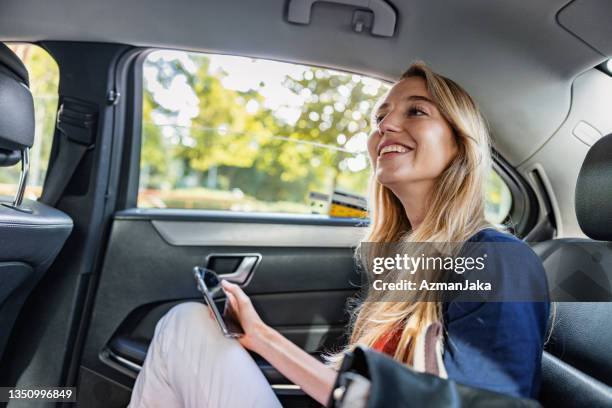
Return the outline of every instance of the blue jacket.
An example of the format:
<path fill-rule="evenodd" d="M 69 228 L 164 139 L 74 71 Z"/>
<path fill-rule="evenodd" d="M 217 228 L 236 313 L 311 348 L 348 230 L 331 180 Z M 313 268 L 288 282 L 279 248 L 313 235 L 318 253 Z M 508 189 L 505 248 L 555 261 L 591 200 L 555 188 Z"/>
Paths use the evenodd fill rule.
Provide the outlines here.
<path fill-rule="evenodd" d="M 541 373 L 541 361 L 550 309 L 550 303 L 546 301 L 530 302 L 448 302 L 444 304 L 445 348 L 443 359 L 449 378 L 464 384 L 516 396 L 534 398 L 538 395 Z M 520 253 L 505 254 L 498 255 L 501 259 L 499 273 L 506 282 L 516 282 L 518 272 L 543 281 L 546 287 L 545 274 L 541 261 L 528 245 L 511 235 L 492 229 L 485 229 L 473 236 L 468 242 L 513 242 Z"/>

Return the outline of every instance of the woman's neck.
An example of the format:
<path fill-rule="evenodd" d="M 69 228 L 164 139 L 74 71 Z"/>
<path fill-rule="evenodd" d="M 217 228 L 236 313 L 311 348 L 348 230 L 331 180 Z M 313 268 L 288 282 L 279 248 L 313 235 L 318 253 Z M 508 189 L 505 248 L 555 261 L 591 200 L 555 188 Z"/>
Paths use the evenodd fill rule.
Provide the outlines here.
<path fill-rule="evenodd" d="M 391 191 L 393 192 L 402 204 L 413 231 L 418 228 L 426 216 L 428 209 L 429 196 L 433 186 L 431 182 L 419 182 L 415 183 L 405 184 L 401 186 L 390 186 Z"/>

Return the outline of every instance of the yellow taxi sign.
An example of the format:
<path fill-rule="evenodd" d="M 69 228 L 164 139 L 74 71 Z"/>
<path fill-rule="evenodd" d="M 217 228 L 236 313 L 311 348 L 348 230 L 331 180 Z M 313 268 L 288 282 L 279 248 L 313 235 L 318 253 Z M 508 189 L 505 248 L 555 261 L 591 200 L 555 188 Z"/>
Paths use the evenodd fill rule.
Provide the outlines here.
<path fill-rule="evenodd" d="M 332 217 L 366 218 L 368 216 L 367 209 L 367 200 L 363 197 L 353 194 L 351 194 L 336 190 L 332 195 L 329 211 L 329 215 Z"/>

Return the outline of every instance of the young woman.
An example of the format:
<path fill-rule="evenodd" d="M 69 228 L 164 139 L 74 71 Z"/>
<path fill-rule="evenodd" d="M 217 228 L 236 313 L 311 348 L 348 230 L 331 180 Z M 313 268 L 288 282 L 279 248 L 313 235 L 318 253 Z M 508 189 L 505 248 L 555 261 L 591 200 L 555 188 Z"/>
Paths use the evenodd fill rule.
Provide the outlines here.
<path fill-rule="evenodd" d="M 370 225 L 365 242 L 511 242 L 520 244 L 521 254 L 501 263 L 502 274 L 511 276 L 517 270 L 545 279 L 541 263 L 531 250 L 514 237 L 496 230 L 485 219 L 484 183 L 490 170 L 491 155 L 486 125 L 472 98 L 454 82 L 433 72 L 424 63 L 415 63 L 393 86 L 375 110 L 373 131 L 367 144 L 372 167 Z M 327 403 L 336 375 L 334 369 L 303 351 L 261 320 L 247 295 L 236 285 L 222 282 L 246 334 L 237 341 L 224 338 L 203 304 L 185 303 L 173 308 L 159 322 L 143 368 L 135 384 L 130 407 L 273 407 L 281 405 L 266 380 L 246 350 L 256 352 L 321 404 Z M 373 347 L 418 370 L 425 371 L 419 349 L 420 340 L 433 324 L 444 328 L 443 349 L 439 349 L 436 374 L 466 384 L 518 396 L 533 397 L 537 395 L 542 351 L 549 311 L 548 302 L 497 303 L 452 302 L 371 302 L 367 299 L 353 311 L 352 333 L 347 350 L 358 344 Z"/>

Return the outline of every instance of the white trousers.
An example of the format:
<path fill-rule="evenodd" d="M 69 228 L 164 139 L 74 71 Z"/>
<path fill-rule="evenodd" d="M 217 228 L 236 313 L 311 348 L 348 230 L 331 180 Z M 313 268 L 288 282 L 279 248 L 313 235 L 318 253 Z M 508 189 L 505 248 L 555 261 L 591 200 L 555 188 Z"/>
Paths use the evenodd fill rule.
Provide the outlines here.
<path fill-rule="evenodd" d="M 190 301 L 173 307 L 158 323 L 142 369 L 137 378 L 128 408 L 214 407 L 233 408 L 263 407 L 268 408 L 281 407 L 280 403 L 261 371 L 246 350 L 235 340 L 224 337 L 216 322 L 212 320 L 205 305 Z"/>

